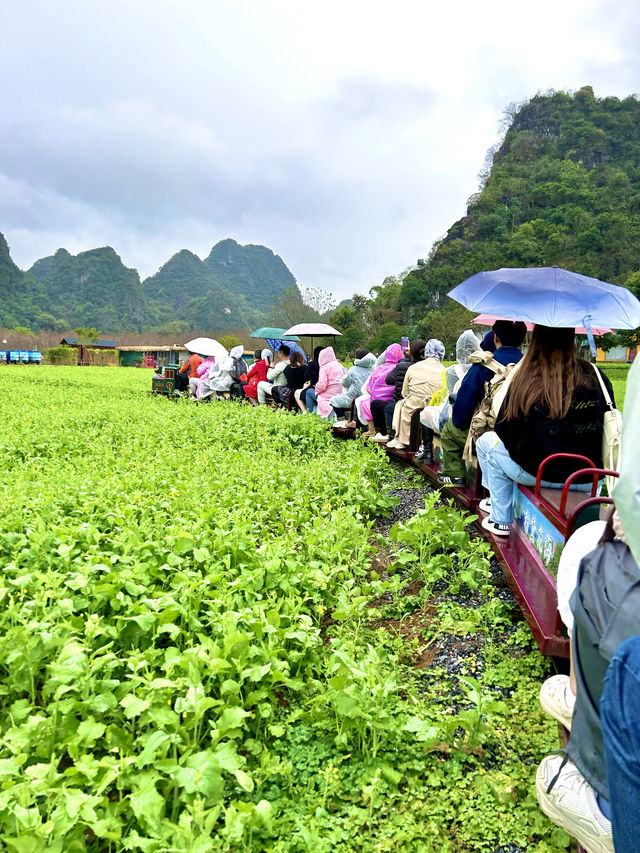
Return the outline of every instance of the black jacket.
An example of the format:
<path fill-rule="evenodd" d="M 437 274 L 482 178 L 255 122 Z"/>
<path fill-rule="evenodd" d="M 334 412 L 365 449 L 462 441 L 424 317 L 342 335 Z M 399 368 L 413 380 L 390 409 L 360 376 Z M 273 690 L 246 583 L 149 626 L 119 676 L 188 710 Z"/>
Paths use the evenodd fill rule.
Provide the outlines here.
<path fill-rule="evenodd" d="M 546 407 L 537 404 L 523 417 L 509 421 L 503 419 L 502 414 L 509 396 L 509 391 L 505 397 L 494 430 L 502 440 L 512 459 L 535 478 L 541 460 L 555 453 L 571 453 L 586 456 L 598 467 L 602 467 L 602 441 L 603 417 L 607 407 L 598 381 L 592 367 L 585 362 L 580 362 L 584 382 L 575 388 L 567 414 L 563 419 L 552 420 Z M 570 474 L 587 464 L 560 459 L 545 467 L 543 475 L 544 480 L 562 484 Z M 602 373 L 605 385 L 615 406 L 613 391 L 609 379 Z"/>
<path fill-rule="evenodd" d="M 415 363 L 411 359 L 403 358 L 392 369 L 386 376 L 385 383 L 394 386 L 393 402 L 399 402 L 402 398 L 402 389 L 406 372 L 410 366 Z"/>
<path fill-rule="evenodd" d="M 286 380 L 286 384 L 289 389 L 294 390 L 302 388 L 305 382 L 306 372 L 306 368 L 304 365 L 296 366 L 289 365 L 283 370 Z"/>
<path fill-rule="evenodd" d="M 305 382 L 309 382 L 311 386 L 315 386 L 316 383 L 319 377 L 319 365 L 317 361 L 310 360 L 306 365 L 305 370 Z"/>

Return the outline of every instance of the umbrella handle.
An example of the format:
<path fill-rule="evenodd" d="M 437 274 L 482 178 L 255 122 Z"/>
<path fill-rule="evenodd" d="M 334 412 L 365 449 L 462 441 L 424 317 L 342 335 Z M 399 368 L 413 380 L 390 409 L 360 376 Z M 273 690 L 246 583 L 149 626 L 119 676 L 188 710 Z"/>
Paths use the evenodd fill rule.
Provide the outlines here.
<path fill-rule="evenodd" d="M 593 333 L 591 325 L 591 315 L 587 314 L 584 318 L 584 325 L 588 340 L 590 348 L 594 361 L 596 360 L 597 356 L 597 350 Z"/>

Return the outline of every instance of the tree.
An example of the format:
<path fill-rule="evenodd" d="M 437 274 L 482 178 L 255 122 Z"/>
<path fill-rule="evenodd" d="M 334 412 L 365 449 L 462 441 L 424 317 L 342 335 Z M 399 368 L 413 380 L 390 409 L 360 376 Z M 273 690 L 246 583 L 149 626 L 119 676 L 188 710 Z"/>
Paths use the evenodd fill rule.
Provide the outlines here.
<path fill-rule="evenodd" d="M 100 333 L 95 327 L 81 327 L 74 329 L 75 334 L 80 342 L 79 353 L 79 364 L 83 365 L 89 363 L 88 357 L 86 351 L 89 346 L 98 342 Z"/>
<path fill-rule="evenodd" d="M 426 341 L 432 337 L 442 341 L 448 351 L 454 348 L 457 339 L 464 330 L 469 328 L 473 313 L 461 305 L 450 300 L 448 305 L 443 308 L 430 311 L 425 316 L 417 325 L 418 334 Z"/>
<path fill-rule="evenodd" d="M 242 344 L 241 340 L 237 336 L 233 334 L 224 334 L 226 335 L 221 335 L 218 339 L 221 344 L 229 351 L 234 347 Z"/>
<path fill-rule="evenodd" d="M 282 292 L 283 293 L 272 301 L 268 317 L 268 323 L 273 326 L 287 328 L 298 323 L 309 322 L 319 322 L 335 308 L 335 302 L 332 294 L 319 288 L 306 288 L 303 295 L 296 285 Z"/>
<path fill-rule="evenodd" d="M 380 353 L 392 343 L 396 343 L 400 344 L 402 338 L 407 332 L 400 326 L 393 322 L 387 322 L 381 326 L 378 332 L 369 342 L 369 349 L 376 353 Z"/>
<path fill-rule="evenodd" d="M 97 343 L 99 339 L 100 333 L 95 327 L 85 327 L 81 326 L 74 329 L 74 332 L 81 345 L 86 346 Z"/>

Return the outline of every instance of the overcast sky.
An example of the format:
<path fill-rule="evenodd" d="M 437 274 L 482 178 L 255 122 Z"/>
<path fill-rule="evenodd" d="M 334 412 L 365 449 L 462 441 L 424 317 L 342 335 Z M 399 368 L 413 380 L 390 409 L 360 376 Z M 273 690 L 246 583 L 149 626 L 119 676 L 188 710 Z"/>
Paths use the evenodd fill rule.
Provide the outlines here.
<path fill-rule="evenodd" d="M 535 5 L 499 0 L 447 3 L 430 0 L 339 0 L 60 0 L 25 0 L 4 5 L 0 35 L 1 110 L 0 115 L 0 229 L 8 240 L 13 258 L 23 269 L 62 246 L 73 252 L 109 244 L 145 278 L 182 247 L 204 256 L 219 239 L 267 245 L 282 257 L 302 286 L 319 286 L 342 298 L 369 288 L 428 254 L 430 247 L 464 211 L 488 147 L 496 141 L 504 107 L 548 89 L 575 89 L 590 83 L 598 96 L 631 94 L 640 90 L 640 6 L 630 0 L 539 0 Z"/>

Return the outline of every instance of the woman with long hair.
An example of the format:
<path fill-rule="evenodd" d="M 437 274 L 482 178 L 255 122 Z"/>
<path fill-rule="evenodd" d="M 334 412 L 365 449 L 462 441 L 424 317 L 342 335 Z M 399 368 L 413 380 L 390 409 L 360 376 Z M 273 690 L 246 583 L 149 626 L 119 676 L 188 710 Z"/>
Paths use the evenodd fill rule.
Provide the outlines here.
<path fill-rule="evenodd" d="M 598 467 L 602 467 L 602 441 L 603 417 L 607 407 L 595 366 L 579 358 L 575 346 L 575 330 L 571 328 L 554 328 L 536 325 L 526 354 L 505 381 L 509 384 L 496 421 L 495 430 L 484 434 L 475 443 L 484 483 L 489 487 L 490 499 L 481 503 L 480 508 L 490 512 L 490 517 L 483 520 L 483 527 L 496 535 L 508 536 L 513 518 L 514 491 L 517 483 L 534 486 L 539 465 L 548 456 L 558 453 L 568 453 L 586 456 Z M 569 475 L 584 466 L 583 462 L 557 458 L 544 468 L 544 487 L 561 488 Z M 609 379 L 601 375 L 612 400 L 613 393 Z M 589 488 L 583 483 L 576 488 Z"/>

